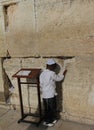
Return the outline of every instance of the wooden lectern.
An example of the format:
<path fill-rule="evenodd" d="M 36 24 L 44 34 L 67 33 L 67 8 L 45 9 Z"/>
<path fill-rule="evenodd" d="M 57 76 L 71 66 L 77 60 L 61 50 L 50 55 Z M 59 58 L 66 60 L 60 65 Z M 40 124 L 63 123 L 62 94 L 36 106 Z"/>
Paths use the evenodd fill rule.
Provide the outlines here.
<path fill-rule="evenodd" d="M 23 68 L 21 69 L 12 76 L 12 77 L 16 77 L 18 82 L 19 97 L 20 101 L 21 113 L 21 119 L 18 120 L 18 123 L 22 122 L 31 123 L 36 123 L 37 125 L 41 122 L 42 118 L 42 114 L 41 101 L 40 94 L 39 79 L 39 75 L 41 71 L 41 69 L 38 69 L 34 68 L 36 69 L 28 68 Z M 22 89 L 21 84 L 35 84 L 37 88 L 37 92 L 38 96 L 37 94 L 38 98 L 38 106 L 39 114 L 37 115 L 33 113 L 26 113 L 28 114 L 24 113 L 24 112 L 22 94 Z M 38 117 L 39 119 L 39 121 L 37 122 L 32 121 L 28 120 L 26 120 L 24 119 L 28 116 L 33 116 L 34 118 Z M 35 83 L 29 82 L 25 81 L 27 82 L 23 82 L 22 83 L 21 78 L 32 79 L 36 79 L 36 82 Z"/>

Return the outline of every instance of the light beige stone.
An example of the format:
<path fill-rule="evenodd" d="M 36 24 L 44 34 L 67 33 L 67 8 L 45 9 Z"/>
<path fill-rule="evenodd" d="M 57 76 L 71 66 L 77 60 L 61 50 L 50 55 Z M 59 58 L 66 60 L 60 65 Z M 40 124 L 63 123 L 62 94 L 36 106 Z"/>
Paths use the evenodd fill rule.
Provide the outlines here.
<path fill-rule="evenodd" d="M 0 103 L 1 103 L 5 102 L 4 91 L 4 83 L 3 78 L 2 65 L 2 58 L 0 58 Z"/>
<path fill-rule="evenodd" d="M 4 23 L 3 10 L 2 6 L 0 6 L 0 57 L 6 56 L 6 48 L 4 40 L 5 41 L 4 27 Z"/>
<path fill-rule="evenodd" d="M 57 1 L 53 0 L 55 1 L 43 2 L 45 3 L 41 5 L 40 0 L 39 2 L 38 11 L 39 9 L 38 14 L 39 36 L 40 43 L 42 44 L 40 47 L 40 53 L 43 55 L 80 55 L 84 54 L 93 53 L 94 46 L 93 41 L 93 30 L 92 30 L 94 25 L 92 21 L 91 23 L 93 16 L 93 5 L 91 0 L 91 2 L 85 1 L 84 2 L 77 0 L 74 1 L 71 6 L 66 2 L 67 4 L 64 5 L 63 1 Z M 48 48 L 48 51 L 45 49 Z M 44 9 L 45 7 L 45 11 Z"/>
<path fill-rule="evenodd" d="M 14 87 L 14 90 L 12 96 L 10 98 L 10 102 L 13 106 L 15 103 L 16 107 L 18 105 L 19 107 L 19 97 L 18 86 L 17 79 L 12 77 L 16 72 L 22 68 L 41 68 L 42 70 L 46 68 L 46 66 L 47 58 L 10 58 L 12 59 L 8 59 L 4 60 L 3 65 L 4 68 L 6 72 Z M 38 106 L 37 95 L 37 91 L 36 86 L 34 87 L 31 85 L 29 85 L 29 86 L 25 84 L 26 85 L 22 85 L 23 101 L 23 103 L 25 107 L 29 107 L 30 104 L 30 107 L 37 108 Z M 63 60 L 59 60 L 57 59 L 55 60 L 61 64 L 61 65 L 63 64 Z M 21 79 L 21 81 L 25 81 L 26 83 L 26 79 Z"/>
<path fill-rule="evenodd" d="M 67 72 L 65 80 L 63 86 L 63 111 L 65 114 L 65 118 L 68 118 L 74 120 L 79 120 L 81 122 L 88 123 L 88 121 L 93 120 L 91 122 L 93 123 L 94 118 L 93 112 L 94 114 L 94 108 L 93 110 L 94 104 L 94 93 L 93 89 L 94 83 L 93 76 L 94 78 L 94 69 L 93 65 L 94 57 L 89 56 L 86 56 L 82 57 L 76 57 L 74 62 L 72 63 L 68 63 L 68 72 Z"/>
<path fill-rule="evenodd" d="M 8 59 L 4 60 L 3 65 L 4 68 L 12 83 L 14 87 L 14 90 L 12 96 L 10 98 L 10 103 L 13 105 L 17 106 L 21 105 L 19 103 L 19 96 L 18 85 L 17 78 L 12 78 L 12 77 L 16 72 L 22 68 L 42 68 L 42 63 L 44 62 L 40 59 L 42 58 L 10 58 L 12 59 Z M 22 91 L 23 99 L 23 103 L 24 107 L 32 107 L 33 109 L 38 107 L 37 96 L 37 91 L 36 87 L 32 87 L 32 84 L 30 88 L 28 85 L 22 85 Z M 25 81 L 26 83 L 26 79 L 21 79 L 21 81 Z"/>
<path fill-rule="evenodd" d="M 0 57 L 8 57 L 9 55 L 13 58 L 8 59 L 4 59 L 3 65 L 1 61 L 0 73 L 2 73 L 3 68 L 4 68 L 10 79 L 14 87 L 14 91 L 10 99 L 10 104 L 12 104 L 14 108 L 19 105 L 19 96 L 18 92 L 17 79 L 11 76 L 20 69 L 24 67 L 31 68 L 40 68 L 44 69 L 47 58 L 54 56 L 56 60 L 61 66 L 65 64 L 67 65 L 67 69 L 68 71 L 62 85 L 60 83 L 58 108 L 61 107 L 61 114 L 63 119 L 67 119 L 84 123 L 94 124 L 94 81 L 93 82 L 94 73 L 93 75 L 94 69 L 94 26 L 94 0 L 36 0 L 38 1 L 32 0 L 2 0 L 0 3 Z M 23 97 L 28 97 L 24 99 L 24 107 L 28 108 L 33 106 L 34 109 L 37 108 L 37 103 L 36 88 L 29 88 L 24 85 L 23 88 Z M 4 92 L 4 88 L 3 84 L 4 80 L 1 74 L 0 80 L 1 84 L 0 88 L 1 90 L 0 92 Z M 3 9 L 6 9 L 7 13 L 6 16 Z M 64 59 L 63 61 L 64 56 L 68 56 Z M 72 55 L 74 58 L 70 59 Z"/>
<path fill-rule="evenodd" d="M 23 1 L 16 4 L 11 5 L 11 3 L 9 7 L 8 6 L 8 11 L 9 23 L 8 28 L 6 34 L 6 40 L 8 43 L 7 49 L 9 52 L 11 56 L 15 57 L 15 56 L 17 57 L 32 56 L 31 54 L 31 52 L 34 56 L 37 50 L 36 44 L 35 44 L 36 42 L 35 27 L 36 29 L 35 24 L 34 5 L 34 1 L 26 0 L 28 1 Z M 15 51 L 12 50 L 15 48 Z"/>
<path fill-rule="evenodd" d="M 94 57 L 89 55 L 90 56 L 85 56 L 75 57 L 71 59 L 68 59 L 64 60 L 60 58 L 55 58 L 55 59 L 60 66 L 66 65 L 67 71 L 66 77 L 62 83 L 62 85 L 59 85 L 60 88 L 58 88 L 59 95 L 58 96 L 58 108 L 61 109 L 61 114 L 63 119 L 66 119 L 76 121 L 81 123 L 85 123 L 92 124 L 94 123 L 93 120 L 94 120 L 93 116 L 94 110 L 93 111 L 94 103 L 93 88 L 94 84 L 93 79 L 94 76 L 93 71 L 93 63 Z M 17 79 L 11 77 L 16 72 L 21 68 L 40 68 L 45 69 L 45 64 L 47 60 L 47 58 L 12 58 L 10 59 L 4 60 L 3 67 L 4 67 L 14 86 L 15 87 L 14 92 L 11 98 L 11 104 L 17 106 L 19 106 L 19 96 L 18 92 Z M 36 88 L 31 88 L 26 85 L 23 85 L 23 99 L 24 107 L 29 109 L 30 112 L 33 108 L 33 111 L 37 109 L 38 105 L 37 100 L 37 93 Z"/>
<path fill-rule="evenodd" d="M 17 57 L 38 56 L 65 56 L 76 56 L 89 54 L 93 54 L 94 52 L 94 43 L 93 45 L 94 39 L 94 9 L 93 5 L 94 1 L 90 0 L 91 1 L 85 0 L 86 1 L 80 0 L 73 0 L 75 1 L 67 0 L 51 0 L 53 1 L 47 0 L 48 1 L 41 0 L 33 1 L 35 0 L 30 1 L 30 0 L 23 1 L 23 0 L 19 1 L 19 2 L 15 0 L 12 5 L 12 2 L 8 3 L 7 16 L 9 20 L 8 27 L 5 33 L 5 38 L 4 42 L 7 43 L 1 46 L 7 49 L 12 57 Z M 1 6 L 5 6 L 7 2 L 3 2 L 3 5 L 1 2 Z M 15 52 L 14 50 L 15 47 Z"/>

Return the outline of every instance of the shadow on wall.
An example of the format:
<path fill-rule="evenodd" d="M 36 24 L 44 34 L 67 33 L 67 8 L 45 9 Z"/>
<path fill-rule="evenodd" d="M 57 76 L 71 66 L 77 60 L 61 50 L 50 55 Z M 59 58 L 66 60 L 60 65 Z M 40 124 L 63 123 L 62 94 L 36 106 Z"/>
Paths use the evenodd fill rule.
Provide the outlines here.
<path fill-rule="evenodd" d="M 63 96 L 62 93 L 63 95 L 62 90 L 63 92 L 62 88 L 63 90 L 62 86 L 62 82 L 65 80 L 58 82 L 56 82 L 56 91 L 58 95 L 56 96 L 57 100 L 56 98 L 57 102 L 56 101 L 57 105 L 57 112 L 58 118 L 60 118 L 60 114 L 59 113 L 64 110 L 61 109 L 63 109 L 62 104 L 63 100 Z M 57 66 L 55 70 L 55 71 L 57 75 L 60 71 L 60 69 L 61 69 L 59 64 L 57 64 Z"/>
<path fill-rule="evenodd" d="M 14 88 L 12 84 L 10 79 L 9 78 L 9 77 L 6 72 L 4 68 L 3 70 L 3 74 L 4 84 L 4 90 L 5 102 L 7 103 L 11 103 L 10 100 L 10 99 L 12 95 L 12 89 Z"/>

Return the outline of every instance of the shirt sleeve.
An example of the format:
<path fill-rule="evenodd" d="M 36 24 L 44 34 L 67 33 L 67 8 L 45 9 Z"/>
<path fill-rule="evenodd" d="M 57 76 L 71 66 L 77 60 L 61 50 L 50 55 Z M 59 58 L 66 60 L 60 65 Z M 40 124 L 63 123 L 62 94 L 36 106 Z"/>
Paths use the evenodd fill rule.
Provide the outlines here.
<path fill-rule="evenodd" d="M 60 81 L 64 79 L 64 75 L 63 74 L 61 75 L 58 74 L 58 75 L 54 73 L 53 75 L 53 79 L 56 81 Z"/>
<path fill-rule="evenodd" d="M 66 69 L 66 67 L 64 66 L 62 67 L 61 68 L 60 73 L 63 73 Z"/>

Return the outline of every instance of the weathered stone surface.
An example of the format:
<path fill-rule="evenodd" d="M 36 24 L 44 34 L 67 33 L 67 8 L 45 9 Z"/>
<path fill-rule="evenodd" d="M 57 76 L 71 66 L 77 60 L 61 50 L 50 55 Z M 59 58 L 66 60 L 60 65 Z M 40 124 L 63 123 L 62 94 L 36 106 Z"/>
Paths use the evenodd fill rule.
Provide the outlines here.
<path fill-rule="evenodd" d="M 8 9 L 9 17 L 8 15 L 9 19 L 9 23 L 8 28 L 6 34 L 6 39 L 8 44 L 7 49 L 9 52 L 11 56 L 16 57 L 23 56 L 21 57 L 27 56 L 31 56 L 29 55 L 33 56 L 30 54 L 34 54 L 34 56 L 36 51 L 37 51 L 36 45 L 34 41 L 36 41 L 35 30 L 35 24 L 34 7 L 34 1 L 32 1 L 26 0 L 28 1 L 24 1 L 17 4 L 11 5 L 10 5 Z M 15 51 L 13 51 L 14 49 L 15 47 Z"/>
<path fill-rule="evenodd" d="M 93 90 L 94 84 L 93 80 L 94 74 L 93 75 L 94 69 L 94 38 L 94 1 L 92 0 L 36 0 L 38 1 L 32 0 L 10 0 L 8 1 L 2 0 L 3 2 L 0 1 L 0 57 L 7 57 L 8 51 L 12 58 L 4 60 L 3 66 L 1 62 L 0 73 L 2 73 L 2 67 L 4 68 L 10 79 L 14 87 L 14 91 L 10 98 L 10 102 L 14 107 L 19 105 L 19 98 L 18 91 L 17 80 L 12 78 L 12 75 L 16 72 L 21 68 L 25 67 L 32 68 L 40 68 L 44 69 L 45 67 L 46 58 L 42 57 L 53 56 L 76 56 L 75 58 L 68 60 L 64 61 L 67 65 L 68 72 L 67 73 L 64 81 L 62 85 L 60 85 L 59 93 L 60 101 L 58 107 L 60 106 L 61 108 L 62 117 L 65 119 L 68 119 L 85 123 L 90 123 L 94 124 L 94 88 Z M 23 93 L 24 97 L 24 106 L 28 108 L 28 105 L 32 106 L 37 109 L 37 99 L 36 92 L 35 88 L 30 89 L 24 86 L 23 87 Z M 1 85 L 0 86 L 0 93 L 4 92 L 2 74 L 0 80 Z M 63 66 L 63 60 L 56 58 L 57 61 Z M 3 8 L 5 8 L 8 14 L 3 13 Z M 29 91 L 29 97 L 27 96 Z M 32 97 L 34 99 L 32 102 Z M 30 99 L 28 102 L 28 98 Z"/>
<path fill-rule="evenodd" d="M 41 58 L 10 58 L 12 59 L 8 59 L 4 60 L 3 65 L 4 68 L 14 87 L 14 90 L 12 96 L 10 98 L 10 103 L 13 105 L 19 106 L 19 97 L 18 86 L 17 79 L 16 78 L 12 78 L 12 77 L 16 72 L 22 68 L 42 68 L 44 63 L 42 63 L 46 61 L 44 60 L 43 62 Z M 30 104 L 30 107 L 35 108 L 37 108 L 38 104 L 37 99 L 37 91 L 36 87 L 29 87 L 29 86 L 25 84 L 26 85 L 22 85 L 23 101 L 24 106 L 28 108 Z M 26 83 L 26 79 L 21 79 L 21 81 L 25 81 Z M 30 86 L 32 86 L 31 84 Z"/>
<path fill-rule="evenodd" d="M 5 34 L 5 38 L 4 42 L 6 43 L 1 46 L 1 48 L 6 47 L 6 48 L 9 52 L 12 57 L 17 57 L 38 56 L 40 55 L 45 56 L 63 56 L 61 55 L 70 56 L 76 56 L 89 54 L 93 54 L 94 52 L 94 12 L 94 1 L 90 0 L 91 1 L 85 0 L 86 1 L 80 0 L 73 0 L 75 1 L 69 0 L 45 0 L 47 1 L 42 0 L 32 1 L 28 0 L 24 1 L 23 0 L 16 3 L 16 0 L 15 0 L 15 4 L 10 4 L 12 3 L 11 1 L 9 5 L 7 11 L 8 22 L 8 26 Z M 4 3 L 3 1 L 3 7 L 6 2 Z"/>
<path fill-rule="evenodd" d="M 58 62 L 60 66 L 63 66 L 65 63 L 67 67 L 67 73 L 65 78 L 62 84 L 58 84 L 59 89 L 58 87 L 57 89 L 58 93 L 58 107 L 61 111 L 62 118 L 76 121 L 83 123 L 93 124 L 94 122 L 93 114 L 94 112 L 93 108 L 94 106 L 94 95 L 93 88 L 94 84 L 93 80 L 94 74 L 93 75 L 94 69 L 93 65 L 94 57 L 89 55 L 87 56 L 82 56 L 71 58 L 73 59 L 64 60 L 56 58 L 57 64 Z M 19 106 L 19 96 L 18 92 L 17 79 L 11 77 L 16 72 L 21 68 L 40 68 L 44 69 L 46 67 L 45 65 L 47 58 L 12 58 L 10 59 L 4 60 L 3 67 L 5 68 L 6 72 L 11 80 L 12 83 L 15 88 L 10 101 L 12 105 Z M 37 103 L 37 93 L 36 88 L 31 87 L 31 88 L 25 85 L 23 87 L 24 106 L 30 109 L 30 108 L 36 110 L 38 104 Z"/>
<path fill-rule="evenodd" d="M 87 0 L 82 2 L 83 1 L 75 0 L 71 5 L 71 7 L 69 2 L 65 2 L 67 3 L 65 5 L 63 1 L 56 1 L 56 0 L 44 2 L 45 1 L 40 2 L 40 0 L 39 0 L 38 11 L 38 22 L 39 40 L 41 44 L 40 49 L 40 54 L 45 55 L 80 55 L 84 54 L 93 53 L 94 51 L 93 36 L 93 32 L 94 24 L 92 20 L 93 18 L 93 1 L 89 2 Z M 48 47 L 48 51 L 47 49 Z"/>
<path fill-rule="evenodd" d="M 0 6 L 0 57 L 1 57 L 5 56 L 6 52 L 5 46 L 6 48 L 5 44 L 4 40 L 5 42 L 4 29 L 4 23 L 3 10 L 2 6 Z"/>
<path fill-rule="evenodd" d="M 3 78 L 2 65 L 2 59 L 0 57 L 0 103 L 5 102 L 4 91 L 4 85 L 3 87 L 4 83 Z"/>
<path fill-rule="evenodd" d="M 94 79 L 93 81 L 94 73 L 94 68 L 93 66 L 94 62 L 94 57 L 88 56 L 84 56 L 86 57 L 76 57 L 74 61 L 70 63 L 68 63 L 68 72 L 67 72 L 65 80 L 63 86 L 63 112 L 65 113 L 64 115 L 65 117 L 63 118 L 68 118 L 74 120 L 79 120 L 81 122 L 90 123 L 90 120 L 93 124 L 94 116 L 94 97 Z"/>

